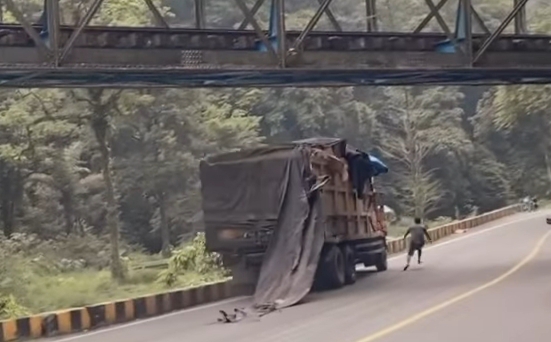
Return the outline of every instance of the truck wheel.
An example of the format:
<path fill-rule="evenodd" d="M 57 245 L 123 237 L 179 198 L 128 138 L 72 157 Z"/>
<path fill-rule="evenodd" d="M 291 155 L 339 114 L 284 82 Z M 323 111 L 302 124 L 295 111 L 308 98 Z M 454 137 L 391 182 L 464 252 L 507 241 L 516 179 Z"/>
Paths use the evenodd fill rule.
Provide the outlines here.
<path fill-rule="evenodd" d="M 345 269 L 346 263 L 343 254 L 340 249 L 336 246 L 332 246 L 328 248 L 327 253 L 325 257 L 325 262 L 323 266 L 324 281 L 326 285 L 330 288 L 334 289 L 342 287 L 345 283 Z"/>
<path fill-rule="evenodd" d="M 388 268 L 387 253 L 386 248 L 384 251 L 377 256 L 377 261 L 375 265 L 378 272 L 386 271 Z"/>
<path fill-rule="evenodd" d="M 239 262 L 231 267 L 232 275 L 231 285 L 232 289 L 232 294 L 237 295 L 253 295 L 255 290 L 256 284 L 258 281 L 260 270 L 260 268 L 256 267 L 247 267 L 244 259 Z"/>
<path fill-rule="evenodd" d="M 355 265 L 356 261 L 355 256 L 353 249 L 350 246 L 346 245 L 342 249 L 343 254 L 345 263 L 345 284 L 349 285 L 355 283 L 357 279 L 356 269 Z"/>

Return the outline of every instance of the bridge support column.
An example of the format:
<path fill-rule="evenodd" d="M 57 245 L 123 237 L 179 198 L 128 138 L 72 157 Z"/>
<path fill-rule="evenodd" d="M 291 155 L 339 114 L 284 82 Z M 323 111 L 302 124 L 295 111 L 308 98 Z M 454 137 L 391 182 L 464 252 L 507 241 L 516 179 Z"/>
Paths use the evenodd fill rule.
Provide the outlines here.
<path fill-rule="evenodd" d="M 46 0 L 46 19 L 48 36 L 47 37 L 48 44 L 52 54 L 52 61 L 55 66 L 59 66 L 59 60 L 60 56 L 59 51 L 60 21 L 59 0 Z"/>
<path fill-rule="evenodd" d="M 204 0 L 194 0 L 195 8 L 195 26 L 197 29 L 201 29 L 205 28 L 205 21 Z"/>
<path fill-rule="evenodd" d="M 367 32 L 377 32 L 378 30 L 377 10 L 376 9 L 376 0 L 365 0 L 366 6 L 366 16 Z"/>
<path fill-rule="evenodd" d="M 473 14 L 471 0 L 460 0 L 456 24 L 456 39 L 461 42 L 463 47 L 463 51 L 465 55 L 465 59 L 468 66 L 472 66 L 473 53 L 472 36 L 472 18 Z"/>
<path fill-rule="evenodd" d="M 487 50 L 492 43 L 498 38 L 509 24 L 516 18 L 520 11 L 524 9 L 528 0 L 516 0 L 514 8 L 509 14 L 502 22 L 498 28 L 486 39 L 480 48 L 477 52 L 473 59 L 473 63 L 477 62 Z"/>
<path fill-rule="evenodd" d="M 277 48 L 279 59 L 279 66 L 282 68 L 286 68 L 287 52 L 286 36 L 285 17 L 285 0 L 274 0 L 274 20 L 276 36 Z"/>
<path fill-rule="evenodd" d="M 515 34 L 525 34 L 527 31 L 526 17 L 526 13 L 525 6 L 522 6 L 522 7 L 519 11 L 515 16 L 514 23 L 515 30 Z M 514 7 L 517 7 L 521 1 L 522 0 L 514 0 Z"/>

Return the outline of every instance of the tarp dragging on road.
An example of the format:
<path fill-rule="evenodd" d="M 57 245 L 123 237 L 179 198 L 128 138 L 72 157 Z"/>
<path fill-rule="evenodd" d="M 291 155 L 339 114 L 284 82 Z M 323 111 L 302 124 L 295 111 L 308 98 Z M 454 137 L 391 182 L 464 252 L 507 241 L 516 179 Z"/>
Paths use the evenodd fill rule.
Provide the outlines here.
<path fill-rule="evenodd" d="M 312 285 L 324 240 L 324 233 L 321 217 L 320 201 L 317 192 L 310 192 L 311 187 L 315 184 L 315 179 L 311 174 L 308 148 L 299 146 L 289 145 L 288 146 L 268 147 L 211 158 L 201 164 L 201 174 L 205 223 L 212 226 L 223 225 L 236 227 L 253 228 L 259 227 L 273 229 L 273 234 L 265 254 L 254 296 L 255 307 L 263 307 L 275 304 L 280 309 L 297 303 L 309 292 Z"/>

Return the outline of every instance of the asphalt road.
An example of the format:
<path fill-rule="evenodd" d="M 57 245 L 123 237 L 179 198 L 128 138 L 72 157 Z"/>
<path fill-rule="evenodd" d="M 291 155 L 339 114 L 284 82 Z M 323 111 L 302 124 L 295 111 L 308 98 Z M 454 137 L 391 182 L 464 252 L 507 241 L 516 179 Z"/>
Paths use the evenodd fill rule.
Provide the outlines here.
<path fill-rule="evenodd" d="M 218 310 L 245 306 L 250 302 L 246 297 L 164 316 L 78 335 L 59 338 L 57 342 L 179 342 L 183 341 L 200 342 L 366 342 L 377 341 L 386 342 L 411 341 L 416 342 L 513 341 L 546 342 L 551 340 L 551 237 L 545 239 L 551 227 L 545 224 L 545 211 L 536 213 L 515 215 L 450 238 L 427 248 L 424 254 L 424 265 L 414 265 L 406 272 L 402 271 L 405 259 L 403 255 L 392 257 L 388 271 L 382 273 L 366 270 L 356 284 L 339 290 L 310 294 L 304 303 L 266 316 L 259 320 L 253 319 L 235 324 L 217 324 Z"/>

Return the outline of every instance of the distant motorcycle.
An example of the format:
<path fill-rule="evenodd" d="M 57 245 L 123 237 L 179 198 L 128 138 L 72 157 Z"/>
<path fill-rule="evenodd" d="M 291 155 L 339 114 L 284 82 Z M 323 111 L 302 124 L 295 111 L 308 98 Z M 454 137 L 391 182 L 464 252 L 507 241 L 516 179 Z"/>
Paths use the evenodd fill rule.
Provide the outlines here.
<path fill-rule="evenodd" d="M 537 199 L 535 198 L 526 197 L 521 200 L 521 210 L 525 212 L 530 212 L 534 211 L 538 209 L 538 206 Z"/>

